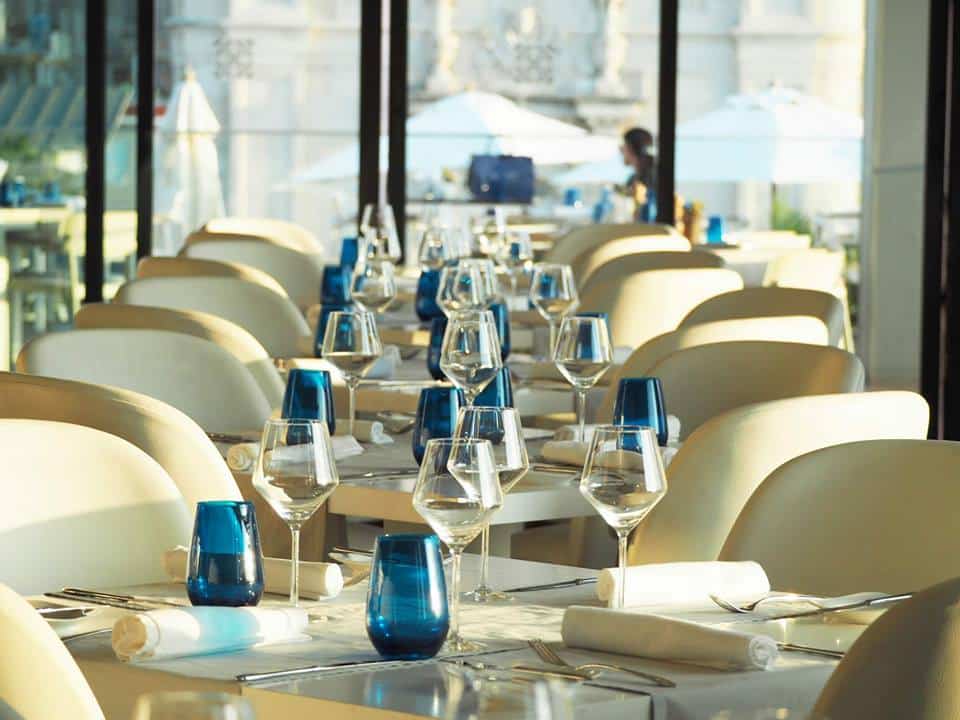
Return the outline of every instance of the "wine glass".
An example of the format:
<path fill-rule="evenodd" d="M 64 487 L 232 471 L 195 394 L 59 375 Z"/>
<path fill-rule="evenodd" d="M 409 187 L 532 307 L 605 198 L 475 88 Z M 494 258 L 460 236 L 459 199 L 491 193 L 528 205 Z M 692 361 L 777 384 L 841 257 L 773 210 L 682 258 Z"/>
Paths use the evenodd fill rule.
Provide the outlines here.
<path fill-rule="evenodd" d="M 394 267 L 391 262 L 382 260 L 372 260 L 368 258 L 356 265 L 351 282 L 350 293 L 353 300 L 361 309 L 382 313 L 393 301 L 397 293 Z"/>
<path fill-rule="evenodd" d="M 541 315 L 550 325 L 550 344 L 551 354 L 556 343 L 558 322 L 563 316 L 575 309 L 579 302 L 575 281 L 570 265 L 543 263 L 535 265 L 529 295 L 529 299 Z"/>
<path fill-rule="evenodd" d="M 325 422 L 293 420 L 271 420 L 264 425 L 258 458 L 252 477 L 252 485 L 267 501 L 274 510 L 287 524 L 291 530 L 292 550 L 290 601 L 295 607 L 299 602 L 299 539 L 301 527 L 332 494 L 339 482 L 329 435 Z"/>
<path fill-rule="evenodd" d="M 168 691 L 143 694 L 138 697 L 134 710 L 134 720 L 182 720 L 187 717 L 193 720 L 254 720 L 255 714 L 250 701 L 239 696 L 225 693 L 205 692 Z"/>
<path fill-rule="evenodd" d="M 396 264 L 401 258 L 401 251 L 394 213 L 392 208 L 389 204 L 369 203 L 364 207 L 360 227 L 360 232 L 366 242 L 365 254 L 369 258 L 389 261 Z"/>
<path fill-rule="evenodd" d="M 478 269 L 468 266 L 461 266 L 461 260 L 455 267 L 447 266 L 441 271 L 436 299 L 437 303 L 446 316 L 451 317 L 463 311 L 476 310 L 481 310 L 487 307 L 489 302 L 484 290 L 485 286 Z"/>
<path fill-rule="evenodd" d="M 332 313 L 328 321 L 322 344 L 322 357 L 332 362 L 342 373 L 348 389 L 348 417 L 349 433 L 353 432 L 356 411 L 355 404 L 355 391 L 362 376 L 382 353 L 382 347 L 373 314 L 367 311 L 344 311 Z"/>
<path fill-rule="evenodd" d="M 456 653 L 470 652 L 481 649 L 481 645 L 464 640 L 459 634 L 459 594 L 462 554 L 465 548 L 480 532 L 491 515 L 502 506 L 503 498 L 497 475 L 492 447 L 488 440 L 461 438 L 447 438 L 428 441 L 413 495 L 413 506 L 451 551 L 453 557 L 449 598 L 450 624 L 445 648 Z"/>
<path fill-rule="evenodd" d="M 457 256 L 454 252 L 448 231 L 445 227 L 438 225 L 428 225 L 423 231 L 419 246 L 418 257 L 421 270 L 441 270 L 447 262 Z"/>
<path fill-rule="evenodd" d="M 531 241 L 528 233 L 515 231 L 507 234 L 504 243 L 502 244 L 499 258 L 502 265 L 507 268 L 511 285 L 511 296 L 516 296 L 519 276 L 529 269 L 533 261 L 533 251 Z"/>
<path fill-rule="evenodd" d="M 559 337 L 554 348 L 553 359 L 560 372 L 573 387 L 576 399 L 576 410 L 578 426 L 578 440 L 585 441 L 585 414 L 587 393 L 609 367 L 612 361 L 612 349 L 606 321 L 602 318 L 583 316 L 569 316 L 563 319 Z"/>
<path fill-rule="evenodd" d="M 589 448 L 580 482 L 580 491 L 618 536 L 618 564 L 620 580 L 614 600 L 614 607 L 624 607 L 624 590 L 626 582 L 626 565 L 627 541 L 630 533 L 667 492 L 667 481 L 655 433 L 650 427 L 602 425 L 596 428 Z"/>
<path fill-rule="evenodd" d="M 493 450 L 495 466 L 502 493 L 507 494 L 529 470 L 529 462 L 519 413 L 512 407 L 467 407 L 460 409 L 454 437 L 484 439 L 489 441 Z M 493 590 L 488 583 L 490 528 L 488 522 L 482 529 L 481 556 L 481 572 L 479 585 L 467 596 L 478 602 L 510 599 L 510 595 Z"/>
<path fill-rule="evenodd" d="M 501 350 L 494 317 L 489 310 L 460 313 L 449 320 L 441 348 L 440 368 L 451 382 L 463 391 L 469 405 L 473 405 L 475 399 L 503 366 Z"/>
<path fill-rule="evenodd" d="M 487 307 L 497 299 L 498 294 L 498 290 L 496 268 L 492 260 L 484 258 L 465 258 L 458 261 L 458 265 L 465 267 L 476 268 L 480 276 L 482 284 L 481 296 L 484 303 L 484 308 Z"/>
<path fill-rule="evenodd" d="M 506 228 L 506 222 L 502 208 L 490 207 L 486 212 L 478 234 L 477 233 L 478 248 L 483 255 L 489 258 L 496 258 L 500 253 Z"/>

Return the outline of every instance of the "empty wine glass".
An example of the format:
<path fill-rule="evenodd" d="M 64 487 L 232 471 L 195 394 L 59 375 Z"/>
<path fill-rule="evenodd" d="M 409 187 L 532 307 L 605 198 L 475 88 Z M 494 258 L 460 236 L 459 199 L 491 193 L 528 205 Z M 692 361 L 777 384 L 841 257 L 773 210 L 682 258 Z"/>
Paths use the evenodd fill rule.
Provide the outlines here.
<path fill-rule="evenodd" d="M 501 247 L 500 262 L 508 270 L 511 286 L 511 296 L 516 296 L 519 276 L 528 270 L 532 263 L 534 257 L 530 238 L 528 233 L 515 231 L 507 233 L 506 238 Z"/>
<path fill-rule="evenodd" d="M 455 267 L 447 266 L 441 271 L 436 299 L 437 303 L 446 316 L 451 317 L 461 312 L 485 309 L 489 304 L 483 280 L 478 269 L 470 266 L 462 266 L 458 263 Z"/>
<path fill-rule="evenodd" d="M 440 368 L 451 382 L 463 391 L 468 405 L 472 405 L 476 398 L 496 375 L 503 364 L 499 340 L 493 315 L 489 310 L 459 313 L 449 320 L 441 348 Z"/>
<path fill-rule="evenodd" d="M 418 257 L 421 270 L 440 270 L 452 259 L 457 256 L 454 250 L 447 228 L 440 225 L 430 224 L 423 231 L 419 246 Z"/>
<path fill-rule="evenodd" d="M 580 482 L 580 491 L 618 536 L 618 557 L 619 581 L 613 607 L 624 607 L 624 590 L 626 582 L 627 539 L 630 533 L 667 492 L 667 482 L 656 435 L 650 427 L 602 425 L 596 428 L 589 448 Z"/>
<path fill-rule="evenodd" d="M 482 284 L 482 289 L 481 294 L 484 304 L 484 309 L 494 302 L 499 294 L 498 289 L 496 267 L 492 260 L 484 258 L 464 258 L 458 261 L 458 265 L 465 267 L 476 268 L 480 276 Z"/>
<path fill-rule="evenodd" d="M 496 207 L 490 207 L 486 212 L 476 237 L 479 251 L 488 258 L 497 258 L 501 250 L 506 228 L 506 222 L 502 208 Z"/>
<path fill-rule="evenodd" d="M 365 253 L 367 257 L 372 259 L 387 260 L 396 264 L 401 258 L 401 251 L 394 213 L 392 208 L 389 204 L 369 203 L 364 208 L 361 219 L 360 232 L 366 243 Z"/>
<path fill-rule="evenodd" d="M 562 264 L 543 263 L 535 265 L 528 298 L 541 315 L 547 320 L 550 330 L 550 350 L 551 354 L 556 343 L 558 323 L 563 316 L 575 309 L 579 302 L 576 285 L 570 265 Z"/>
<path fill-rule="evenodd" d="M 138 696 L 134 710 L 134 720 L 182 720 L 187 717 L 193 720 L 254 720 L 255 714 L 250 701 L 237 695 L 224 693 L 204 692 L 169 691 L 144 694 Z"/>
<path fill-rule="evenodd" d="M 372 260 L 368 258 L 356 265 L 352 278 L 350 291 L 353 301 L 362 309 L 377 312 L 384 312 L 393 301 L 397 293 L 394 266 L 391 262 L 383 260 Z"/>
<path fill-rule="evenodd" d="M 292 541 L 292 555 L 290 601 L 295 607 L 299 602 L 299 540 L 301 527 L 330 496 L 339 482 L 329 435 L 325 423 L 317 421 L 285 420 L 267 420 L 263 430 L 258 458 L 252 477 L 252 484 L 290 528 Z"/>
<path fill-rule="evenodd" d="M 612 350 L 607 324 L 604 318 L 583 316 L 569 316 L 563 319 L 559 336 L 554 349 L 553 359 L 560 372 L 573 387 L 576 399 L 576 410 L 578 426 L 578 439 L 584 442 L 586 399 L 587 393 L 609 367 L 612 361 Z"/>
<path fill-rule="evenodd" d="M 339 311 L 331 314 L 328 321 L 322 344 L 322 357 L 333 363 L 342 373 L 348 389 L 348 418 L 349 432 L 353 432 L 355 417 L 355 391 L 362 376 L 382 353 L 382 347 L 373 314 L 367 311 Z"/>
<path fill-rule="evenodd" d="M 501 491 L 506 494 L 516 485 L 529 470 L 529 462 L 519 413 L 512 407 L 467 407 L 460 408 L 455 437 L 485 439 L 491 443 Z M 490 529 L 488 522 L 482 529 L 480 583 L 468 597 L 478 602 L 510 599 L 509 595 L 494 590 L 488 585 Z"/>
<path fill-rule="evenodd" d="M 501 507 L 503 499 L 497 475 L 492 447 L 488 440 L 461 438 L 428 440 L 413 495 L 413 506 L 451 551 L 453 559 L 449 592 L 450 626 L 445 648 L 456 653 L 470 652 L 482 648 L 479 644 L 464 640 L 459 633 L 459 595 L 462 553 L 465 547 L 479 534 L 493 512 Z"/>

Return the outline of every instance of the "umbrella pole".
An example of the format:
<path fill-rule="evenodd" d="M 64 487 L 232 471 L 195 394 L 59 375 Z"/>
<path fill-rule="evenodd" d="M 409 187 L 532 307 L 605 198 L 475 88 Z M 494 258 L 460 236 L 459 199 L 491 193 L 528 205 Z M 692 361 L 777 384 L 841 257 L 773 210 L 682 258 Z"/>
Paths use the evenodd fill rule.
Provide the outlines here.
<path fill-rule="evenodd" d="M 771 201 L 770 212 L 770 225 L 771 229 L 775 229 L 777 198 L 777 186 L 776 182 L 771 182 L 771 190 L 770 197 Z"/>

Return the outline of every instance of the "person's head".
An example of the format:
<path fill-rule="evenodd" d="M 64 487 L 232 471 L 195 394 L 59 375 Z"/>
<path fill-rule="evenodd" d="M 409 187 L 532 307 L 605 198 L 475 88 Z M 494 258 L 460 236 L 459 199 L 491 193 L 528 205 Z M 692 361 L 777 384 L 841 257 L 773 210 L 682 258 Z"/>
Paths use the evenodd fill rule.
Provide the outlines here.
<path fill-rule="evenodd" d="M 650 150 L 653 145 L 653 136 L 648 130 L 638 127 L 634 127 L 624 132 L 621 150 L 625 164 L 637 168 L 651 156 Z"/>

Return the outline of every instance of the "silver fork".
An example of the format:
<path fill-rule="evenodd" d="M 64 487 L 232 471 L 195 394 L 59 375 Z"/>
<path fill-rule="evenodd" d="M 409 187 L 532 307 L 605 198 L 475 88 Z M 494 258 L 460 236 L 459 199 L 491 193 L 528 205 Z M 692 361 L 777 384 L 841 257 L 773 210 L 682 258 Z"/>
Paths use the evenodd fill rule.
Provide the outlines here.
<path fill-rule="evenodd" d="M 562 659 L 556 652 L 540 639 L 533 639 L 528 641 L 529 645 L 543 662 L 549 664 L 571 669 L 578 672 L 593 670 L 606 670 L 624 673 L 644 679 L 661 687 L 677 687 L 674 682 L 666 678 L 619 665 L 603 663 L 588 663 L 575 666 Z"/>
<path fill-rule="evenodd" d="M 752 612 L 760 605 L 765 602 L 774 600 L 784 602 L 806 601 L 815 607 L 821 608 L 821 598 L 804 595 L 776 595 L 763 597 L 753 602 L 743 604 L 738 606 L 727 600 L 715 594 L 710 594 L 709 597 L 718 606 L 730 612 L 743 614 Z"/>

